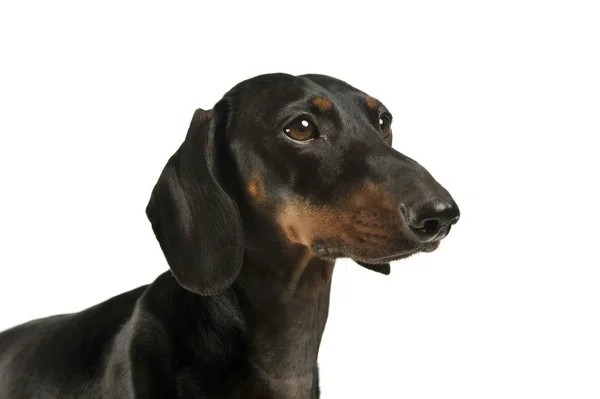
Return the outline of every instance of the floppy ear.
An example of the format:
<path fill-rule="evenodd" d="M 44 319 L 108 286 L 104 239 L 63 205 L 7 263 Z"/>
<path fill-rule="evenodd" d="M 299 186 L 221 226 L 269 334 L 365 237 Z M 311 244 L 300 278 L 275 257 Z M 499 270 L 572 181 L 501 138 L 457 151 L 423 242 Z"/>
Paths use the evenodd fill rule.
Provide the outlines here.
<path fill-rule="evenodd" d="M 244 248 L 241 218 L 236 204 L 223 189 L 219 181 L 219 162 L 225 140 L 225 126 L 227 122 L 227 105 L 222 101 L 217 104 L 212 112 L 199 109 L 195 112 L 184 142 L 169 160 L 153 190 L 146 212 L 158 241 L 174 276 L 180 285 L 188 290 L 201 295 L 214 295 L 229 287 L 237 277 L 241 268 Z"/>
<path fill-rule="evenodd" d="M 379 264 L 369 264 L 362 262 L 358 261 L 354 261 L 358 264 L 362 266 L 367 269 L 386 275 L 390 275 L 391 268 L 389 263 Z"/>

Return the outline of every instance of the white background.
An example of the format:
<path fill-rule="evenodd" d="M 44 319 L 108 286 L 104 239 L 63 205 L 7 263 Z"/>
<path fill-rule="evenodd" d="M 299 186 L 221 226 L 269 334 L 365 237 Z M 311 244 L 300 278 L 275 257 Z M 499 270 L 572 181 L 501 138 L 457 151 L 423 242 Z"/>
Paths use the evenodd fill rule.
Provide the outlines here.
<path fill-rule="evenodd" d="M 395 264 L 389 277 L 369 272 L 348 261 L 339 261 L 334 276 L 330 316 L 320 355 L 323 398 L 600 398 L 600 263 L 596 252 L 599 223 L 597 136 L 600 132 L 600 16 L 596 2 L 554 1 L 361 2 L 356 4 L 318 2 L 221 4 L 217 1 L 189 4 L 42 2 L 15 2 L 0 5 L 0 330 L 37 317 L 79 310 L 151 281 L 167 267 L 144 213 L 149 194 L 165 162 L 182 141 L 195 108 L 209 108 L 235 83 L 258 74 L 279 71 L 295 74 L 313 72 L 334 75 L 381 99 L 394 112 L 395 147 L 423 164 L 452 194 L 462 210 L 462 219 L 435 254 L 423 254 Z"/>

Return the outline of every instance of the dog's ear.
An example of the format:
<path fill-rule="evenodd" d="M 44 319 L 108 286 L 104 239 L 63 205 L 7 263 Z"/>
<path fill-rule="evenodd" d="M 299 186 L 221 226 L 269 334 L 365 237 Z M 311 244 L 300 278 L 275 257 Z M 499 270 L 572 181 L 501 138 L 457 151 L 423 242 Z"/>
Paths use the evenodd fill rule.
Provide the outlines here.
<path fill-rule="evenodd" d="M 385 275 L 389 275 L 391 270 L 390 264 L 389 263 L 379 264 L 369 264 L 362 262 L 358 261 L 354 261 L 365 268 Z"/>
<path fill-rule="evenodd" d="M 201 295 L 214 295 L 229 287 L 238 276 L 242 264 L 244 243 L 241 218 L 237 205 L 224 190 L 220 180 L 220 165 L 226 152 L 225 136 L 229 110 L 226 102 L 222 99 L 212 111 L 196 110 L 184 142 L 169 160 L 153 190 L 146 212 L 158 241 L 174 276 L 180 285 L 188 290 Z"/>

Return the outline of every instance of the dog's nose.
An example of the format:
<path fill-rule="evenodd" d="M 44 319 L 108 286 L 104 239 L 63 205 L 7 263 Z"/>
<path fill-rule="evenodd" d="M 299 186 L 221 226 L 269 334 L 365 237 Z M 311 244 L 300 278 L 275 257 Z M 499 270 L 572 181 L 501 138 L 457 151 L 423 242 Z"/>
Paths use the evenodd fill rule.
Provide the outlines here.
<path fill-rule="evenodd" d="M 435 199 L 420 202 L 407 209 L 405 208 L 407 222 L 410 228 L 420 241 L 425 242 L 442 239 L 448 234 L 452 225 L 458 222 L 460 215 L 458 207 L 452 199 L 442 200 Z"/>

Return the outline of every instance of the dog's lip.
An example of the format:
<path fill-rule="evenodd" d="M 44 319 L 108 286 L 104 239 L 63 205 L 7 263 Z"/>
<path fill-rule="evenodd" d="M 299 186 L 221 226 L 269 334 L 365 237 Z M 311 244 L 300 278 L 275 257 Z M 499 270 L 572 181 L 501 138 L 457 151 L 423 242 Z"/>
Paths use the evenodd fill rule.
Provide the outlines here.
<path fill-rule="evenodd" d="M 405 251 L 401 253 L 383 257 L 375 258 L 360 258 L 353 257 L 353 259 L 363 261 L 369 263 L 386 263 L 402 259 L 416 253 L 421 252 L 421 247 L 419 247 L 409 251 Z"/>
<path fill-rule="evenodd" d="M 371 264 L 382 264 L 400 260 L 420 252 L 424 252 L 429 253 L 435 251 L 439 246 L 441 240 L 437 239 L 435 241 L 427 242 L 422 244 L 411 250 L 401 252 L 396 254 L 373 258 L 368 258 L 357 256 L 344 249 L 329 247 L 318 245 L 313 248 L 318 255 L 330 258 L 340 258 L 345 257 L 353 260 Z"/>

